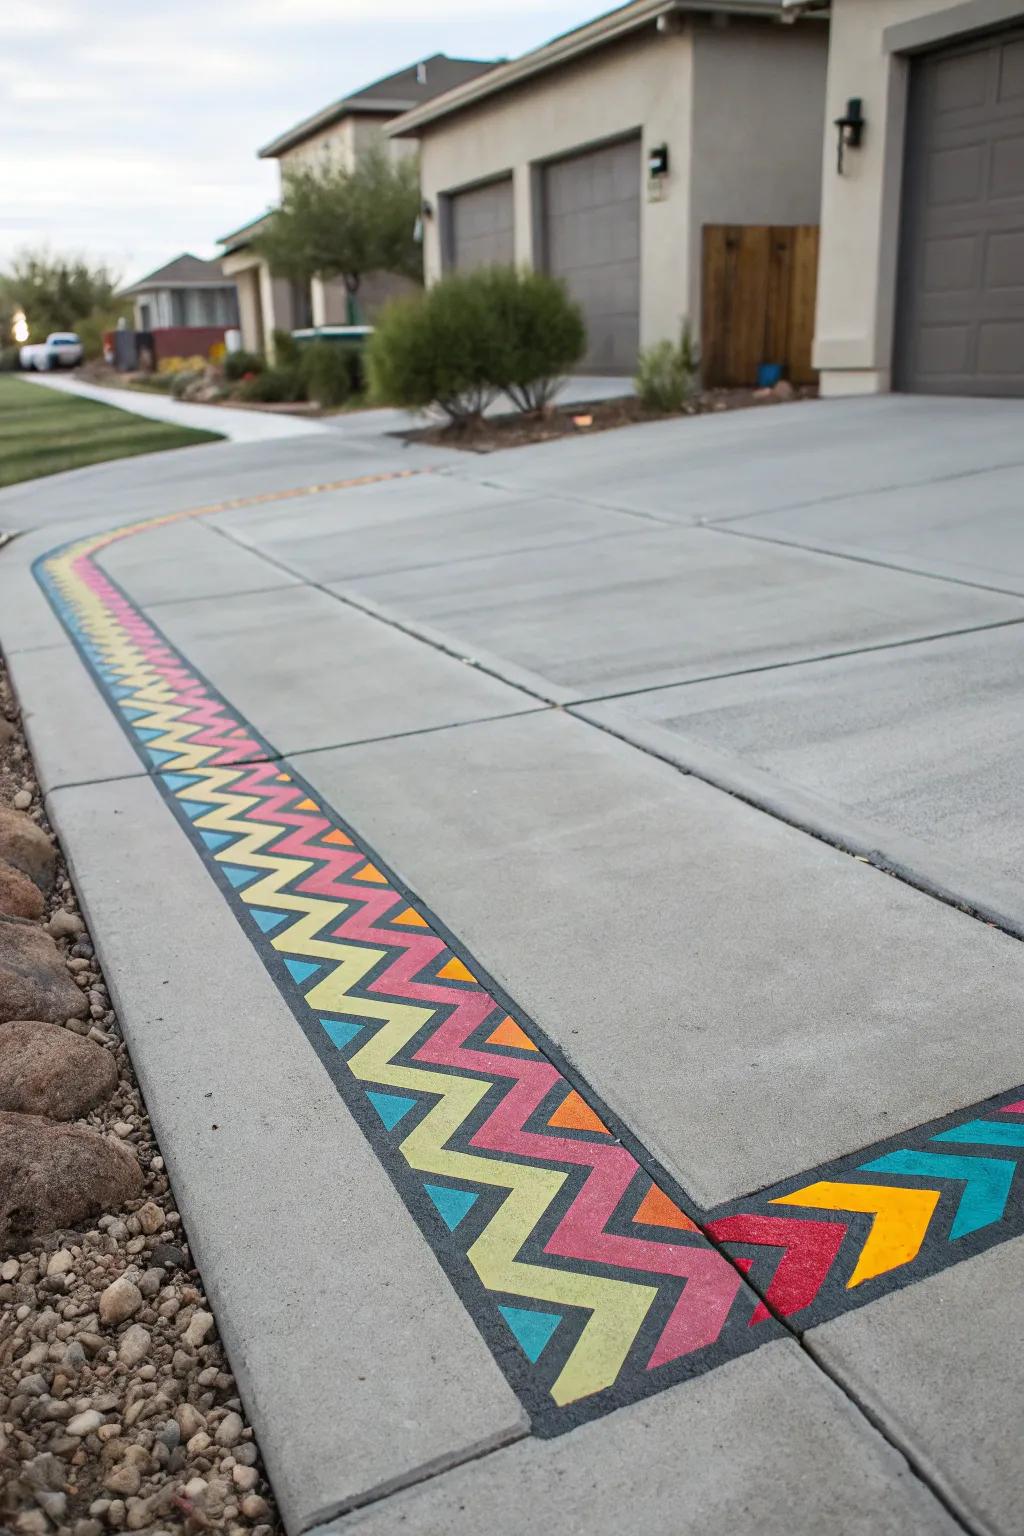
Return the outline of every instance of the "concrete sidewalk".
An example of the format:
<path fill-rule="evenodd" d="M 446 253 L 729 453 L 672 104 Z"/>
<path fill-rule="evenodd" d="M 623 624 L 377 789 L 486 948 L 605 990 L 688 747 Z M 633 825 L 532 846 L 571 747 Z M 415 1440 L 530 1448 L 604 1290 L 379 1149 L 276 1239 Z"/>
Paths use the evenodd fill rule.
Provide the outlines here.
<path fill-rule="evenodd" d="M 1018 1532 L 1024 1476 L 1006 1431 L 1024 1391 L 1010 1338 L 1020 1303 L 1024 1071 L 1019 1048 L 1024 892 L 1013 850 L 1024 839 L 1014 649 L 1024 614 L 1008 510 L 1024 478 L 1019 404 L 898 399 L 797 405 L 625 430 L 477 459 L 407 449 L 352 428 L 314 445 L 265 445 L 176 455 L 152 485 L 145 461 L 17 500 L 24 535 L 0 555 L 0 629 L 54 821 L 69 854 L 204 1277 L 290 1530 L 449 1532 L 731 1532 L 745 1519 L 772 1533 Z M 94 532 L 170 512 L 177 520 L 94 550 Z M 192 520 L 181 513 L 230 498 L 250 501 Z M 38 567 L 32 561 L 72 538 L 77 550 Z M 103 652 L 90 648 L 99 603 Z"/>

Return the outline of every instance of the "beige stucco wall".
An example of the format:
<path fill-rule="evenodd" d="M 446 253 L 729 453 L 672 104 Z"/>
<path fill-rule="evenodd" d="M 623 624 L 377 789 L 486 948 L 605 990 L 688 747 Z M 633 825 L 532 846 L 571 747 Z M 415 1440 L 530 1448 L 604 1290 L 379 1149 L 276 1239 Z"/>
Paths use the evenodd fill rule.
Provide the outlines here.
<path fill-rule="evenodd" d="M 644 346 L 665 336 L 675 336 L 685 313 L 688 288 L 688 169 L 690 157 L 691 41 L 686 33 L 664 36 L 652 29 L 643 37 L 610 47 L 424 130 L 421 142 L 421 172 L 424 195 L 436 212 L 424 227 L 425 274 L 429 283 L 441 274 L 440 198 L 443 194 L 511 171 L 514 179 L 516 261 L 532 265 L 535 242 L 532 169 L 536 163 L 634 131 L 642 131 L 644 151 L 663 142 L 669 146 L 672 171 L 658 200 L 641 203 L 641 341 Z"/>
<path fill-rule="evenodd" d="M 278 157 L 282 179 L 294 168 L 326 169 L 351 171 L 370 148 L 383 148 L 390 158 L 396 162 L 415 154 L 417 147 L 414 140 L 388 140 L 383 131 L 384 118 L 370 115 L 351 115 L 315 134 Z"/>
<path fill-rule="evenodd" d="M 700 300 L 701 231 L 704 224 L 798 225 L 819 223 L 821 196 L 821 144 L 828 49 L 828 27 L 822 20 L 808 16 L 792 27 L 731 20 L 724 25 L 701 19 L 694 24 L 693 156 L 691 178 L 691 313 L 697 330 Z"/>
<path fill-rule="evenodd" d="M 947 12 L 946 25 L 966 30 L 1005 13 L 1024 13 L 1024 3 L 1018 6 L 987 0 L 833 0 L 826 100 L 826 130 L 823 149 L 822 223 L 814 362 L 821 370 L 821 393 L 830 395 L 887 391 L 891 384 L 905 119 L 909 55 L 885 51 L 885 29 Z M 832 125 L 851 97 L 861 97 L 867 125 L 861 150 L 847 152 L 842 178 L 836 172 L 836 132 Z"/>

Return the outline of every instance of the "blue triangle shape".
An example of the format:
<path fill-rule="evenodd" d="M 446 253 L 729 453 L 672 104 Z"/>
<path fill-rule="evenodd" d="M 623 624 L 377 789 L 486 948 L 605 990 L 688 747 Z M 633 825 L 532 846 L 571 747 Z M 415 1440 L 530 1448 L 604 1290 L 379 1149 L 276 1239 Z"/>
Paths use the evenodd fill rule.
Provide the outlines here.
<path fill-rule="evenodd" d="M 561 1315 L 507 1306 L 500 1306 L 499 1310 L 526 1356 L 532 1363 L 536 1363 L 561 1321 Z"/>
<path fill-rule="evenodd" d="M 351 1041 L 361 1030 L 363 1026 L 349 1021 L 320 1018 L 320 1023 L 334 1044 L 340 1049 L 348 1045 Z"/>
<path fill-rule="evenodd" d="M 132 721 L 147 717 L 151 712 L 150 710 L 137 707 L 138 706 L 127 706 L 121 705 L 121 711 L 125 718 Z"/>
<path fill-rule="evenodd" d="M 478 1199 L 478 1193 L 428 1183 L 423 1186 L 427 1194 L 450 1230 L 454 1231 Z"/>
<path fill-rule="evenodd" d="M 110 690 L 113 696 L 118 699 L 124 698 L 132 695 L 137 691 L 135 688 L 122 685 L 111 686 Z"/>
<path fill-rule="evenodd" d="M 166 733 L 166 728 L 137 727 L 135 733 L 138 738 L 144 741 L 151 741 L 158 738 Z"/>
<path fill-rule="evenodd" d="M 180 755 L 179 753 L 152 748 L 147 748 L 148 754 L 155 765 L 158 766 Z"/>
<path fill-rule="evenodd" d="M 222 864 L 220 868 L 233 888 L 239 889 L 258 877 L 259 871 L 245 869 L 234 865 Z"/>
<path fill-rule="evenodd" d="M 266 933 L 270 932 L 284 921 L 288 915 L 287 913 L 255 908 L 250 908 L 250 914 L 255 922 L 262 932 Z"/>
<path fill-rule="evenodd" d="M 285 964 L 293 979 L 300 984 L 306 981 L 320 969 L 320 964 L 289 959 L 285 959 Z"/>
<path fill-rule="evenodd" d="M 180 804 L 183 811 L 191 820 L 195 820 L 202 815 L 215 809 L 213 804 L 198 802 L 191 802 L 181 801 Z"/>
<path fill-rule="evenodd" d="M 200 830 L 200 836 L 208 848 L 215 850 L 234 840 L 230 834 L 211 831 L 206 831 Z"/>
<path fill-rule="evenodd" d="M 198 782 L 197 776 L 172 773 L 165 773 L 159 776 L 165 785 L 172 790 L 176 791 Z"/>
<path fill-rule="evenodd" d="M 415 1107 L 416 1099 L 397 1095 L 368 1091 L 367 1096 L 387 1130 L 393 1129 L 408 1112 Z"/>

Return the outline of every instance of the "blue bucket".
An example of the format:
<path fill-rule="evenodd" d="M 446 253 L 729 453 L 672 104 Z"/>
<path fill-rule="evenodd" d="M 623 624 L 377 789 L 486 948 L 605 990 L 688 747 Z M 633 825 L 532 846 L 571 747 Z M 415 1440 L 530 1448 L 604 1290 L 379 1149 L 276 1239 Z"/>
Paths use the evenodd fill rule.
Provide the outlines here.
<path fill-rule="evenodd" d="M 780 382 L 782 375 L 782 365 L 773 363 L 763 363 L 758 367 L 757 376 L 757 387 L 762 388 L 769 388 Z"/>

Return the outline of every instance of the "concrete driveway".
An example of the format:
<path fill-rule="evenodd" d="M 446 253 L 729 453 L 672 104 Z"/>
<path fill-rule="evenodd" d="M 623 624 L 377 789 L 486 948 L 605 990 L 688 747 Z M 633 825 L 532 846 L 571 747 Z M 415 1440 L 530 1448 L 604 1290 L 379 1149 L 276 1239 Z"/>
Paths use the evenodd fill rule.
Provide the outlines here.
<path fill-rule="evenodd" d="M 406 447 L 356 425 L 283 444 L 219 445 L 70 475 L 0 495 L 0 522 L 28 530 L 0 556 L 0 629 L 56 823 L 70 856 L 200 1262 L 290 1528 L 377 1532 L 731 1532 L 744 1517 L 773 1532 L 1019 1532 L 1024 1476 L 1010 1433 L 1024 1387 L 1013 1339 L 1020 1306 L 1023 932 L 1020 641 L 1024 619 L 1024 408 L 1017 402 L 894 399 L 793 405 L 642 427 L 479 458 Z M 111 543 L 102 530 L 147 524 Z"/>

